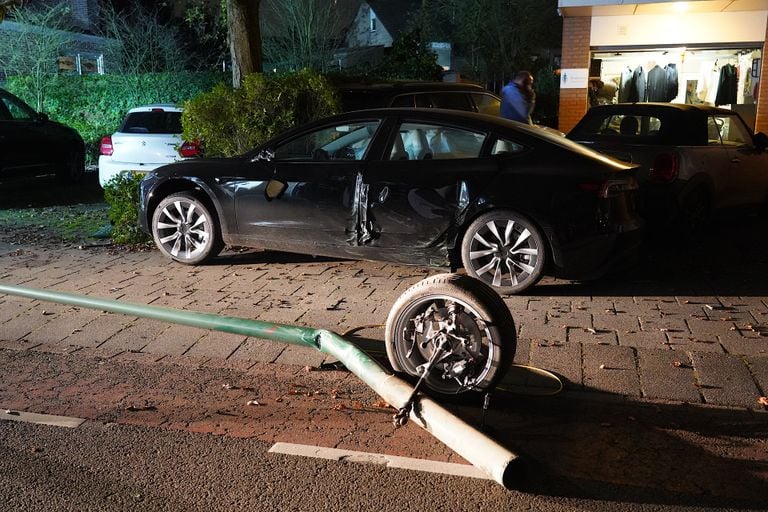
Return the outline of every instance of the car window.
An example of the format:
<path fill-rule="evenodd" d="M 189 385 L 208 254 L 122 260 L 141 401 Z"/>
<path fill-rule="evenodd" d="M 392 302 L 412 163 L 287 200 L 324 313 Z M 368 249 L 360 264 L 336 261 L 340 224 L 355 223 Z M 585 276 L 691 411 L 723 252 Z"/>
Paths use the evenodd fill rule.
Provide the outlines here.
<path fill-rule="evenodd" d="M 752 138 L 746 127 L 736 115 L 716 115 L 708 117 L 708 143 L 711 145 L 720 145 L 720 144 L 737 146 L 752 143 Z"/>
<path fill-rule="evenodd" d="M 432 93 L 431 96 L 433 107 L 446 109 L 468 111 L 473 111 L 474 109 L 467 94 L 462 92 L 441 92 L 437 93 Z"/>
<path fill-rule="evenodd" d="M 493 155 L 504 154 L 509 154 L 522 152 L 525 148 L 520 144 L 513 141 L 506 139 L 502 139 L 500 138 L 495 141 L 491 154 Z"/>
<path fill-rule="evenodd" d="M 5 109 L 10 116 L 10 119 L 15 120 L 33 120 L 35 117 L 35 111 L 19 99 L 9 96 L 3 95 L 0 98 L 0 102 L 2 102 Z"/>
<path fill-rule="evenodd" d="M 157 110 L 158 111 L 146 111 L 129 113 L 118 131 L 124 133 L 166 134 L 179 134 L 183 132 L 181 124 L 181 112 Z"/>
<path fill-rule="evenodd" d="M 276 147 L 274 156 L 275 160 L 304 161 L 362 160 L 377 128 L 381 121 L 366 121 L 368 122 L 346 123 L 322 128 L 299 136 Z"/>
<path fill-rule="evenodd" d="M 482 93 L 472 93 L 472 97 L 475 103 L 476 109 L 480 113 L 498 116 L 500 115 L 500 99 L 490 94 Z"/>
<path fill-rule="evenodd" d="M 613 114 L 607 113 L 605 115 L 599 116 L 595 116 L 588 122 L 579 127 L 576 137 L 583 136 L 590 136 L 598 139 L 604 137 L 614 137 L 622 139 L 658 138 L 663 129 L 663 124 L 661 119 L 657 117 L 648 115 Z"/>
<path fill-rule="evenodd" d="M 479 157 L 481 149 L 486 138 L 485 134 L 470 131 L 456 128 L 429 124 L 415 123 L 404 123 L 400 126 L 389 153 L 389 160 L 414 160 L 475 158 Z"/>

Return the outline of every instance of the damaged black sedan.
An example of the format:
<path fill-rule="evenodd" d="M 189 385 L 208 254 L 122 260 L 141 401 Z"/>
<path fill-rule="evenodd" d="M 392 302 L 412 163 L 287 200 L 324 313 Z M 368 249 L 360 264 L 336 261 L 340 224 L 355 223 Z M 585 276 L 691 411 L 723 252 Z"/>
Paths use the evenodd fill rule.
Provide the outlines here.
<path fill-rule="evenodd" d="M 545 273 L 571 279 L 594 278 L 632 257 L 639 243 L 642 223 L 635 211 L 634 194 L 637 187 L 633 167 L 537 129 L 492 116 L 434 109 L 382 109 L 352 112 L 320 120 L 285 133 L 240 157 L 190 160 L 161 167 L 147 175 L 140 187 L 140 222 L 166 256 L 182 264 L 200 264 L 217 255 L 226 244 L 327 256 L 465 269 L 467 273 L 495 287 L 500 293 L 518 293 L 535 284 Z"/>

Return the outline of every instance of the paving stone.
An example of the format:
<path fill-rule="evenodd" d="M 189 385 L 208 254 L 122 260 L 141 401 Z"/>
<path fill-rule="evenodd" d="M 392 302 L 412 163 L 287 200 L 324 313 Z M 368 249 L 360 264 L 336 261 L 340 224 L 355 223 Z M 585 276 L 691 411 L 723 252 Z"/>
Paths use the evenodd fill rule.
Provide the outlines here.
<path fill-rule="evenodd" d="M 612 330 L 621 332 L 626 331 L 634 331 L 639 330 L 640 326 L 639 321 L 637 317 L 629 314 L 615 314 L 595 313 L 593 316 L 593 325 L 596 330 Z"/>
<path fill-rule="evenodd" d="M 735 355 L 761 356 L 768 355 L 768 337 L 763 336 L 758 338 L 725 338 L 721 340 L 721 343 L 727 353 Z"/>
<path fill-rule="evenodd" d="M 160 333 L 145 346 L 142 350 L 148 353 L 164 355 L 181 355 L 186 353 L 190 348 L 196 344 L 199 339 L 210 332 L 209 330 L 182 325 L 175 324 L 170 326 Z"/>
<path fill-rule="evenodd" d="M 748 357 L 747 360 L 748 366 L 763 396 L 768 396 L 768 356 L 759 356 L 757 357 Z"/>
<path fill-rule="evenodd" d="M 322 364 L 326 358 L 326 355 L 318 350 L 311 348 L 293 345 L 288 345 L 275 360 L 276 363 L 281 364 L 304 366 L 308 366 L 316 368 Z"/>
<path fill-rule="evenodd" d="M 740 405 L 748 408 L 763 409 L 756 401 L 760 395 L 751 374 L 742 358 L 724 354 L 698 353 L 693 353 L 692 358 L 704 398 L 707 403 L 723 405 Z"/>
<path fill-rule="evenodd" d="M 529 323 L 521 324 L 520 331 L 520 337 L 531 339 L 564 342 L 567 340 L 568 332 L 566 328 L 556 325 L 547 324 L 534 326 Z"/>
<path fill-rule="evenodd" d="M 568 328 L 568 335 L 567 339 L 569 343 L 578 343 L 588 345 L 617 345 L 618 341 L 617 332 L 613 330 L 584 329 L 580 328 Z"/>
<path fill-rule="evenodd" d="M 196 341 L 183 355 L 203 358 L 226 359 L 232 356 L 245 342 L 247 338 L 243 335 L 213 331 L 209 331 Z"/>
<path fill-rule="evenodd" d="M 628 347 L 652 349 L 659 349 L 665 347 L 668 341 L 666 333 L 657 330 L 653 331 L 641 331 L 634 330 L 630 331 L 621 331 L 617 333 L 618 341 L 619 345 Z"/>
<path fill-rule="evenodd" d="M 566 343 L 554 346 L 542 346 L 538 343 L 532 343 L 530 351 L 530 365 L 554 372 L 567 380 L 566 387 L 573 389 L 581 389 L 583 379 L 581 363 L 581 345 L 576 343 Z"/>
<path fill-rule="evenodd" d="M 257 362 L 265 362 L 270 363 L 275 362 L 278 357 L 286 348 L 288 344 L 248 337 L 232 353 L 229 357 L 230 360 L 247 360 Z"/>
<path fill-rule="evenodd" d="M 102 344 L 133 322 L 138 318 L 129 316 L 107 313 L 101 313 L 98 317 L 84 326 L 80 331 L 71 333 L 67 339 L 68 342 L 83 347 L 95 348 Z"/>
<path fill-rule="evenodd" d="M 679 401 L 693 403 L 701 403 L 701 396 L 695 381 L 688 354 L 680 351 L 637 349 L 642 395 L 647 398 Z M 678 367 L 674 366 L 674 362 L 680 362 L 688 366 Z"/>
<path fill-rule="evenodd" d="M 642 316 L 639 319 L 642 332 L 643 331 L 657 331 L 669 333 L 690 333 L 689 328 L 685 318 L 666 317 L 662 318 L 658 317 Z"/>
<path fill-rule="evenodd" d="M 143 348 L 156 338 L 165 330 L 169 328 L 169 323 L 143 318 L 139 319 L 122 329 L 98 347 L 98 351 L 108 357 L 116 355 L 122 352 L 142 352 Z"/>
<path fill-rule="evenodd" d="M 584 388 L 590 390 L 601 391 L 620 395 L 636 397 L 640 397 L 640 385 L 636 365 L 634 350 L 628 347 L 616 347 L 596 345 L 583 345 L 583 354 Z"/>

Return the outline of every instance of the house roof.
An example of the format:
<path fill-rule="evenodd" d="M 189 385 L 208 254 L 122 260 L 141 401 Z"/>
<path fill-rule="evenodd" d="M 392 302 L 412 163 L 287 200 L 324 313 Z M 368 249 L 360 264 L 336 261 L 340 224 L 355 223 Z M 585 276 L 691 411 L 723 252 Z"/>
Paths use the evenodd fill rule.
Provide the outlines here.
<path fill-rule="evenodd" d="M 407 29 L 409 21 L 411 20 L 411 14 L 418 10 L 420 3 L 418 0 L 368 0 L 367 2 L 378 18 L 393 38 Z"/>

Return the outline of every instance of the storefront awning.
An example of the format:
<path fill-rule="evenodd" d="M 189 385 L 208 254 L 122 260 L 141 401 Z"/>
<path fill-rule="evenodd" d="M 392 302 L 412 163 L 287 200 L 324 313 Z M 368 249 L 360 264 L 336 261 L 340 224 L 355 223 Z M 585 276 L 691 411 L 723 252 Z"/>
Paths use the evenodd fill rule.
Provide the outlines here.
<path fill-rule="evenodd" d="M 664 14 L 723 12 L 754 11 L 768 10 L 768 0 L 694 0 L 688 1 L 666 0 L 559 0 L 558 5 L 560 14 L 564 17 L 587 16 L 614 16 Z"/>

